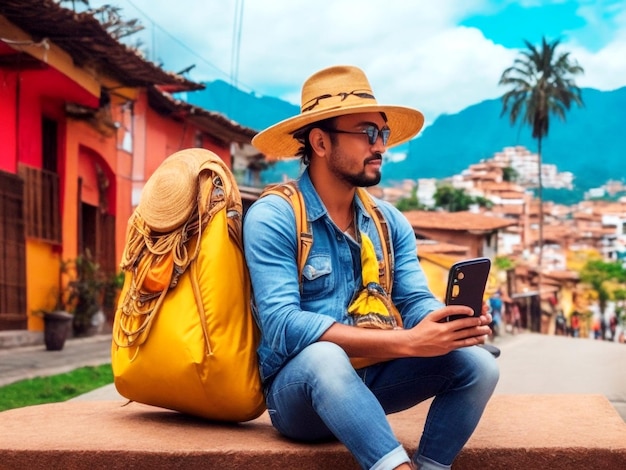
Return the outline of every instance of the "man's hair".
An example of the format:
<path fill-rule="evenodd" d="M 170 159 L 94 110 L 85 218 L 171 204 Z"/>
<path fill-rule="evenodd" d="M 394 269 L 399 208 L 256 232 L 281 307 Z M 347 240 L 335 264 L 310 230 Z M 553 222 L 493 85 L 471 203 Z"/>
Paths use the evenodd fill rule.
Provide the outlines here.
<path fill-rule="evenodd" d="M 312 147 L 309 138 L 310 131 L 315 128 L 333 128 L 334 118 L 330 118 L 310 124 L 294 132 L 293 137 L 300 143 L 300 147 L 295 156 L 300 157 L 301 165 L 307 166 L 310 164 L 312 153 Z M 334 134 L 330 134 L 331 140 L 335 138 Z"/>

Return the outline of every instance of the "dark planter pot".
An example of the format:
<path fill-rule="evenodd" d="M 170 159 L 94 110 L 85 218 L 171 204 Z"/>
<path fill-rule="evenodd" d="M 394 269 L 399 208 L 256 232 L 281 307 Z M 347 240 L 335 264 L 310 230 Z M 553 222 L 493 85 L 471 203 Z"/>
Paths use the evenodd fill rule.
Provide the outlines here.
<path fill-rule="evenodd" d="M 73 316 L 65 311 L 56 311 L 52 312 L 46 312 L 44 315 L 44 339 L 47 350 L 54 351 L 62 350 L 69 333 Z"/>

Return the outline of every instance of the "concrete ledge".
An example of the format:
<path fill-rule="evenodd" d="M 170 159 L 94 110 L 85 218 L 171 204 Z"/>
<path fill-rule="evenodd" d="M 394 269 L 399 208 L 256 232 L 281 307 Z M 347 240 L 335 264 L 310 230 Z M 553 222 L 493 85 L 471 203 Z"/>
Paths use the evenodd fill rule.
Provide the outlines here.
<path fill-rule="evenodd" d="M 280 437 L 270 424 L 267 414 L 251 422 L 236 425 L 216 424 L 173 412 L 135 403 L 124 406 L 122 401 L 83 402 L 75 401 L 10 410 L 1 413 L 0 465 L 2 469 L 108 469 L 148 468 L 152 469 L 195 468 L 237 469 L 241 468 L 356 469 L 358 465 L 340 443 L 298 444 Z M 474 469 L 489 470 L 546 469 L 609 469 L 626 468 L 626 425 L 605 397 L 598 395 L 496 395 L 492 399 L 478 428 L 453 466 L 454 470 Z M 389 417 L 398 437 L 410 453 L 415 450 L 429 404 L 422 405 Z"/>

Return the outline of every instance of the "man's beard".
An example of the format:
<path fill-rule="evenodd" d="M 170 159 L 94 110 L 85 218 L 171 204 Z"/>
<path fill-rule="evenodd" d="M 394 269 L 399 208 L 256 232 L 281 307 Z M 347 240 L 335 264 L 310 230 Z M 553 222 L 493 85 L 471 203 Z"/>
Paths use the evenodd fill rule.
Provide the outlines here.
<path fill-rule="evenodd" d="M 333 151 L 330 161 L 330 169 L 335 176 L 349 184 L 355 187 L 369 187 L 377 185 L 381 180 L 382 175 L 380 170 L 377 170 L 373 176 L 369 176 L 366 174 L 365 167 L 369 162 L 376 160 L 382 160 L 382 156 L 380 154 L 376 154 L 366 159 L 363 164 L 365 166 L 357 173 L 353 173 L 344 165 L 341 164 L 348 160 L 339 153 Z"/>

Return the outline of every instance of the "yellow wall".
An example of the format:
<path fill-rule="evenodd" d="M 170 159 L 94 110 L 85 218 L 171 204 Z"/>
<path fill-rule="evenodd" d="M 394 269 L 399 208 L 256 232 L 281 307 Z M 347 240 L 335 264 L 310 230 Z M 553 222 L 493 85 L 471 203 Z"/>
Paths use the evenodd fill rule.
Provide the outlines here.
<path fill-rule="evenodd" d="M 34 313 L 39 310 L 44 309 L 51 310 L 55 307 L 59 284 L 60 256 L 54 252 L 53 246 L 47 243 L 31 240 L 27 240 L 26 245 L 26 258 L 27 294 L 28 330 L 35 331 L 43 331 L 43 319 Z"/>
<path fill-rule="evenodd" d="M 432 292 L 439 300 L 444 301 L 448 277 L 449 270 L 455 261 L 459 261 L 457 257 L 447 256 L 446 255 L 420 254 L 420 264 L 428 280 L 428 285 Z"/>

